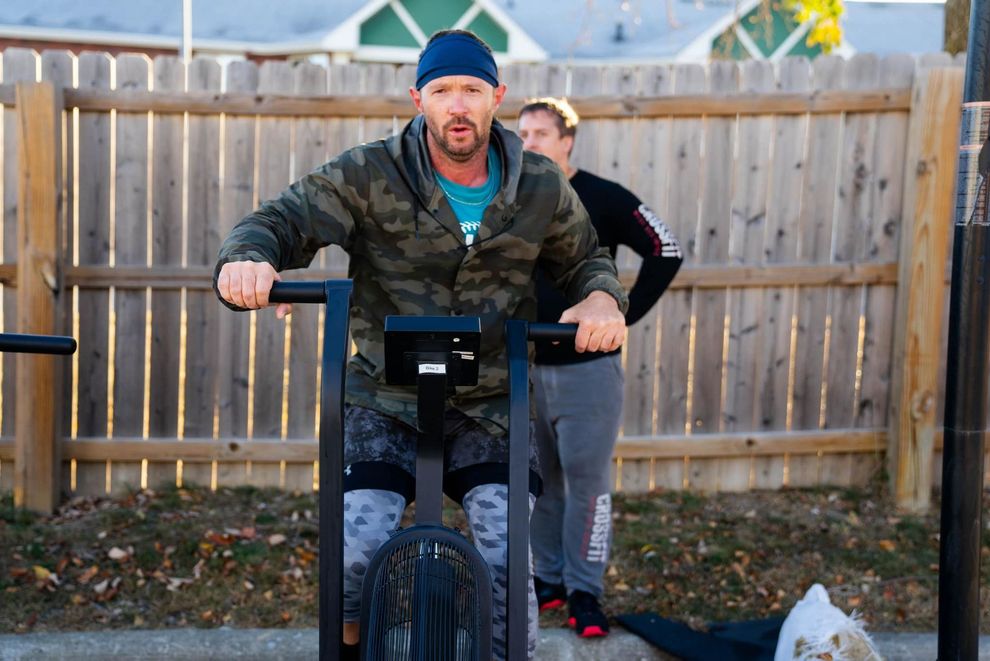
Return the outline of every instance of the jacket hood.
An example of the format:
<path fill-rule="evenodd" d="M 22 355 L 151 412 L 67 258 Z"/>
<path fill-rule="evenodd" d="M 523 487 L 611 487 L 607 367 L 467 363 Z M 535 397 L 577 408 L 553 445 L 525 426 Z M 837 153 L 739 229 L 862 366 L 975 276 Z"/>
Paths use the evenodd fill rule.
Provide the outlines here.
<path fill-rule="evenodd" d="M 435 209 L 439 201 L 438 193 L 442 194 L 437 185 L 427 142 L 428 131 L 424 116 L 420 114 L 408 123 L 399 135 L 388 140 L 389 152 L 401 175 L 426 208 Z M 491 142 L 499 152 L 503 169 L 501 189 L 503 204 L 508 208 L 515 201 L 522 169 L 523 157 L 523 143 L 517 135 L 504 127 L 497 120 L 493 120 L 490 134 Z"/>

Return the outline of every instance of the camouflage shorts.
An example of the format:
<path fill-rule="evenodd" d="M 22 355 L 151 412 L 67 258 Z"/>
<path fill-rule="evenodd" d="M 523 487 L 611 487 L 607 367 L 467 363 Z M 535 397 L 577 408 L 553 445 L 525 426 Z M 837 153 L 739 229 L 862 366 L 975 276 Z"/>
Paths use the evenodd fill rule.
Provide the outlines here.
<path fill-rule="evenodd" d="M 372 488 L 396 491 L 413 501 L 416 458 L 417 431 L 404 423 L 383 413 L 355 405 L 346 405 L 344 420 L 344 442 L 345 490 Z M 489 483 L 507 483 L 508 449 L 508 435 L 495 436 L 471 418 L 456 410 L 448 410 L 446 415 L 444 463 L 445 471 L 444 492 L 458 503 L 472 487 Z M 533 440 L 529 444 L 530 491 L 537 495 L 541 489 L 538 458 Z"/>

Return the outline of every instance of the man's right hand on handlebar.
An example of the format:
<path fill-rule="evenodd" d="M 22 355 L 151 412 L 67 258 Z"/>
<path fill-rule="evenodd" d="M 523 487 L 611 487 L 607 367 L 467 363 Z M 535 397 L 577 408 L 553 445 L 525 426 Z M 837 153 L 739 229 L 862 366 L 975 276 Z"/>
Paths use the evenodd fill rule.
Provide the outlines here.
<path fill-rule="evenodd" d="M 269 306 L 269 293 L 274 283 L 281 280 L 279 273 L 267 262 L 240 261 L 223 264 L 217 280 L 217 289 L 224 300 L 239 307 L 247 309 L 260 309 Z M 281 319 L 291 312 L 291 304 L 281 303 L 276 307 L 276 317 Z"/>

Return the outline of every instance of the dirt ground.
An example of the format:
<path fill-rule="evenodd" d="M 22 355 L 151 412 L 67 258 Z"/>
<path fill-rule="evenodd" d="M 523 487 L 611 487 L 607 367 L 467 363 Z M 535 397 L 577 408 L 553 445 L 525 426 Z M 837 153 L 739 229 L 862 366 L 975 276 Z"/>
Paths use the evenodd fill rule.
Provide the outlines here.
<path fill-rule="evenodd" d="M 74 499 L 51 518 L 35 518 L 14 509 L 9 494 L 0 504 L 0 632 L 182 627 L 305 627 L 317 625 L 317 497 L 248 488 L 210 490 L 192 488 L 137 492 L 120 499 Z M 785 614 L 813 582 L 827 586 L 834 603 L 845 611 L 859 610 L 870 629 L 885 631 L 934 631 L 937 604 L 938 508 L 925 516 L 900 516 L 877 490 L 818 489 L 707 495 L 688 492 L 660 492 L 615 497 L 613 558 L 607 572 L 605 607 L 611 614 L 650 611 L 700 627 L 711 621 L 739 620 Z M 563 626 L 563 611 L 543 614 L 542 626 Z M 467 529 L 458 509 L 448 510 L 449 522 Z M 990 537 L 984 529 L 982 556 L 990 555 Z M 990 627 L 985 601 L 981 621 Z"/>

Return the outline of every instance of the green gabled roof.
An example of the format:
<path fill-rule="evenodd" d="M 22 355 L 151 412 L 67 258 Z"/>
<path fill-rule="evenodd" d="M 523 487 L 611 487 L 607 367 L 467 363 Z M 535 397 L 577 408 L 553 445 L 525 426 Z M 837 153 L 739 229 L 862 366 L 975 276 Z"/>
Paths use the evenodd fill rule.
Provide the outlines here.
<path fill-rule="evenodd" d="M 389 2 L 360 25 L 360 45 L 416 48 L 420 48 L 423 44 Z M 473 0 L 398 0 L 398 2 L 422 33 L 427 37 L 438 30 L 453 28 L 475 4 Z M 508 52 L 508 31 L 485 11 L 481 9 L 466 27 L 484 39 L 496 52 Z"/>
<path fill-rule="evenodd" d="M 438 30 L 450 28 L 473 4 L 473 0 L 399 0 L 413 18 L 427 37 Z"/>
<path fill-rule="evenodd" d="M 386 5 L 377 12 L 360 26 L 360 43 L 364 45 L 386 46 L 419 48 L 420 44 L 415 36 L 411 34 L 406 26 L 390 5 Z"/>
<path fill-rule="evenodd" d="M 770 0 L 766 2 L 760 2 L 739 19 L 738 23 L 731 26 L 712 41 L 712 54 L 717 57 L 740 60 L 748 59 L 754 56 L 738 34 L 737 29 L 742 30 L 750 43 L 762 58 L 770 58 L 796 30 L 801 29 L 802 25 L 796 19 L 796 11 L 786 6 L 782 0 Z M 787 53 L 793 55 L 804 55 L 812 57 L 822 53 L 821 46 L 807 47 L 803 36 Z"/>

